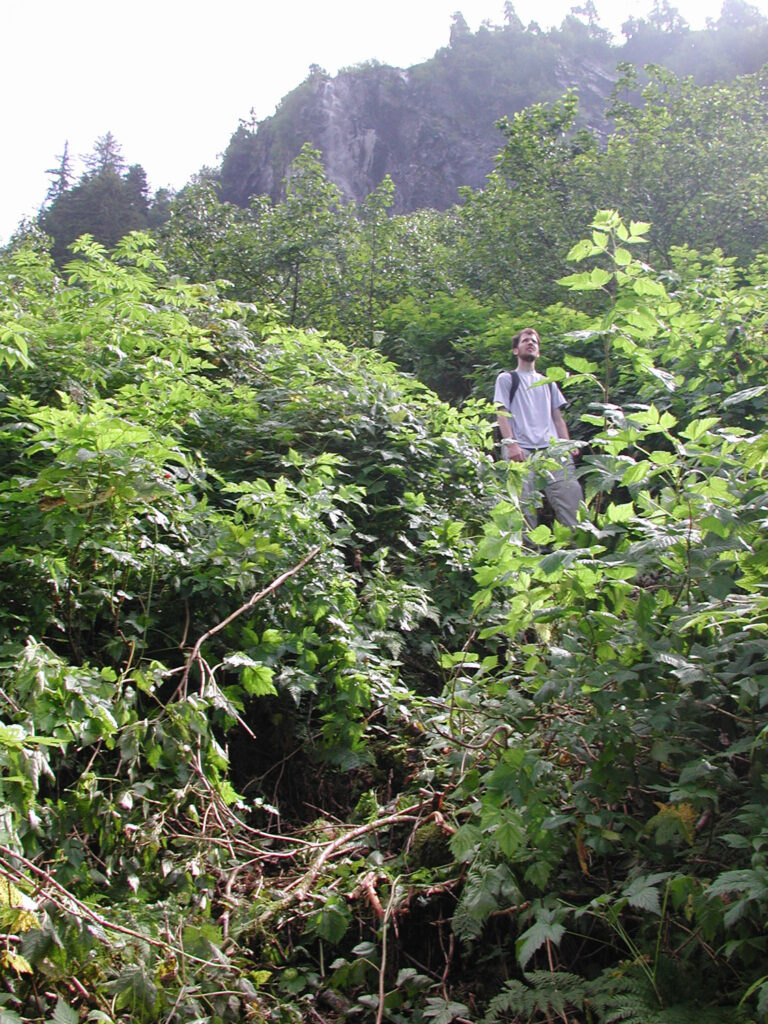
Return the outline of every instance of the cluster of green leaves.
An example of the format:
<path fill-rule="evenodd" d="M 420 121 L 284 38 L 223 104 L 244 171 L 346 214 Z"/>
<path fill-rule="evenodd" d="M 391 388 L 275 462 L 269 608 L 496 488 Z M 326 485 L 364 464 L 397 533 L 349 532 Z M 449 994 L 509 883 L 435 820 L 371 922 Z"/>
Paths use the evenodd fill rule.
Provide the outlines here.
<path fill-rule="evenodd" d="M 768 797 L 765 769 L 767 608 L 764 591 L 767 444 L 750 413 L 738 421 L 732 411 L 764 396 L 764 357 L 749 362 L 767 319 L 764 275 L 729 291 L 706 278 L 675 278 L 675 295 L 632 254 L 649 225 L 624 223 L 608 211 L 594 220 L 592 236 L 571 249 L 571 260 L 598 263 L 562 280 L 570 290 L 603 289 L 611 296 L 609 309 L 592 327 L 606 348 L 601 370 L 579 358 L 561 383 L 576 386 L 590 375 L 603 392 L 582 477 L 592 512 L 575 538 L 543 524 L 528 538 L 539 550 L 520 547 L 521 520 L 514 493 L 497 507 L 479 549 L 475 608 L 487 621 L 480 637 L 505 641 L 494 657 L 476 648 L 444 660 L 452 675 L 447 728 L 456 735 L 455 751 L 438 773 L 460 798 L 451 850 L 467 867 L 466 882 L 453 917 L 454 929 L 470 946 L 502 960 L 511 941 L 521 973 L 492 1001 L 490 1020 L 548 1020 L 550 1013 L 589 1012 L 594 1020 L 755 1019 L 747 1001 L 759 993 L 758 1017 L 764 1019 L 768 998 L 763 956 L 767 902 L 764 819 Z M 706 383 L 691 372 L 693 319 L 707 330 Z M 611 375 L 624 380 L 622 404 L 617 403 Z M 506 935 L 494 922 L 507 917 Z M 495 598 L 507 599 L 502 615 Z"/>
<path fill-rule="evenodd" d="M 34 236 L 18 241 L 0 264 L 0 439 L 4 456 L 0 477 L 0 913 L 5 927 L 3 1020 L 192 1020 L 299 1020 L 322 1006 L 373 1021 L 547 1020 L 556 1014 L 610 1021 L 765 1020 L 768 1000 L 764 961 L 768 884 L 766 816 L 766 396 L 764 347 L 768 270 L 750 188 L 763 182 L 750 154 L 763 150 L 762 77 L 705 93 L 653 71 L 642 109 L 616 103 L 620 131 L 605 153 L 574 129 L 575 101 L 531 109 L 503 126 L 507 142 L 486 192 L 467 195 L 462 211 L 391 218 L 388 181 L 356 211 L 344 205 L 311 149 L 297 160 L 285 200 L 237 210 L 203 182 L 181 194 L 158 247 L 145 235 L 127 235 L 112 254 L 86 236 L 62 278 Z M 568 394 L 585 498 L 583 526 L 574 534 L 544 522 L 524 539 L 517 467 L 490 462 L 486 401 L 494 372 L 509 365 L 508 337 L 523 322 L 540 326 L 552 377 Z M 729 183 L 699 150 L 698 133 L 714 138 L 727 126 Z M 634 164 L 651 144 L 660 203 L 655 207 Z M 602 192 L 642 221 L 589 212 Z M 697 205 L 663 183 L 703 176 Z M 732 232 L 713 227 L 737 199 Z M 448 407 L 414 376 L 463 406 Z M 704 255 L 685 243 L 723 244 Z M 644 204 L 665 219 L 648 224 Z"/>
<path fill-rule="evenodd" d="M 450 402 L 462 401 L 473 393 L 488 395 L 488 379 L 509 360 L 502 343 L 512 329 L 536 318 L 554 362 L 561 357 L 564 335 L 578 326 L 578 313 L 562 305 L 566 297 L 559 279 L 566 274 L 572 239 L 586 234 L 596 206 L 619 207 L 625 216 L 650 223 L 644 258 L 674 275 L 683 273 L 683 247 L 714 253 L 719 266 L 747 266 L 766 245 L 760 198 L 765 192 L 765 73 L 759 72 L 726 85 L 698 86 L 656 66 L 641 74 L 627 65 L 615 88 L 610 113 L 615 128 L 607 138 L 578 127 L 579 105 L 573 92 L 552 103 L 531 106 L 499 121 L 504 143 L 483 189 L 463 189 L 461 205 L 443 213 L 428 211 L 390 217 L 397 186 L 387 178 L 358 206 L 345 202 L 322 168 L 321 154 L 306 146 L 290 168 L 283 200 L 254 199 L 247 210 L 219 201 L 213 180 L 190 186 L 174 200 L 172 218 L 162 232 L 162 252 L 173 268 L 193 280 L 229 280 L 234 298 L 271 303 L 291 325 L 323 329 L 344 340 L 375 345 L 405 372 L 413 373 Z M 598 287 L 570 296 L 585 320 L 606 307 L 606 291 Z"/>
<path fill-rule="evenodd" d="M 364 739 L 372 712 L 382 727 L 407 699 L 408 686 L 435 687 L 426 664 L 433 646 L 466 629 L 473 539 L 494 499 L 495 477 L 481 450 L 485 429 L 482 410 L 457 414 L 373 353 L 283 327 L 251 306 L 221 297 L 213 285 L 194 285 L 169 275 L 147 235 L 128 235 L 111 255 L 86 236 L 63 280 L 32 240 L 7 254 L 0 276 L 3 314 L 0 522 L 3 537 L 0 630 L 2 872 L 22 891 L 34 892 L 39 861 L 68 895 L 40 911 L 35 927 L 8 926 L 22 941 L 20 960 L 6 961 L 10 998 L 5 1015 L 53 1012 L 52 1004 L 35 996 L 40 979 L 68 1005 L 82 991 L 95 991 L 100 1018 L 240 1020 L 263 978 L 222 950 L 225 936 L 214 915 L 220 876 L 232 848 L 217 837 L 278 814 L 303 816 L 328 765 L 359 773 L 372 759 Z M 287 758 L 303 765 L 286 790 L 269 776 Z M 199 978 L 189 976 L 189 962 L 203 964 Z M 266 796 L 281 809 L 260 811 Z M 249 787 L 249 805 L 235 790 Z"/>
<path fill-rule="evenodd" d="M 766 731 L 768 618 L 765 591 L 768 444 L 756 421 L 766 390 L 761 342 L 768 317 L 763 263 L 735 279 L 728 266 L 684 250 L 674 255 L 675 273 L 655 274 L 640 257 L 649 227 L 605 210 L 594 219 L 590 236 L 572 247 L 564 288 L 604 294 L 605 310 L 571 338 L 575 349 L 600 351 L 600 361 L 570 352 L 557 378 L 565 389 L 593 395 L 584 417 L 592 436 L 580 470 L 588 508 L 577 533 L 543 523 L 524 540 L 515 466 L 496 468 L 507 495 L 495 506 L 476 550 L 472 617 L 442 651 L 443 692 L 412 694 L 403 710 L 411 771 L 397 800 L 384 805 L 389 786 L 380 780 L 356 803 L 347 847 L 329 822 L 316 823 L 344 856 L 310 870 L 303 924 L 294 916 L 283 926 L 294 938 L 293 956 L 280 984 L 303 1005 L 317 998 L 369 1019 L 547 1021 L 558 1014 L 608 1024 L 613 1021 L 764 1021 L 768 1005 L 764 957 L 768 907 Z M 268 900 L 260 924 L 280 920 Z"/>
<path fill-rule="evenodd" d="M 424 292 L 447 288 L 443 265 L 450 232 L 438 215 L 426 210 L 406 218 L 389 218 L 395 186 L 387 176 L 358 207 L 344 201 L 339 188 L 327 179 L 320 153 L 306 144 L 288 170 L 285 198 L 273 204 L 266 196 L 253 199 L 247 209 L 219 200 L 216 183 L 206 180 L 183 190 L 173 201 L 171 218 L 160 234 L 161 249 L 172 268 L 193 280 L 227 280 L 231 295 L 248 302 L 257 295 L 260 302 L 270 304 L 288 325 L 324 330 L 343 340 L 372 343 L 373 332 L 381 328 L 381 311 L 410 291 Z"/>

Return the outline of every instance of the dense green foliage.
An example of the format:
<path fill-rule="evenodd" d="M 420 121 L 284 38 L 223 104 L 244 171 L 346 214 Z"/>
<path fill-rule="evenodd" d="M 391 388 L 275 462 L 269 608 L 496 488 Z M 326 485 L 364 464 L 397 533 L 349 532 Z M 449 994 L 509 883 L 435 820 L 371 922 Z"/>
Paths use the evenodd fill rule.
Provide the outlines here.
<path fill-rule="evenodd" d="M 638 258 L 648 229 L 604 212 L 570 253 L 566 290 L 605 296 L 600 312 L 568 314 L 580 328 L 564 338 L 562 386 L 583 399 L 585 519 L 577 535 L 542 524 L 523 547 L 514 468 L 489 461 L 482 405 L 454 411 L 375 354 L 279 325 L 272 313 L 170 276 L 145 235 L 127 236 L 112 257 L 86 238 L 63 281 L 31 241 L 5 257 L 2 519 L 2 872 L 6 931 L 4 1020 L 240 1020 L 357 1013 L 372 1020 L 543 1020 L 558 1012 L 592 1021 L 752 1020 L 767 985 L 763 969 L 768 880 L 765 856 L 766 437 L 761 428 L 765 401 L 765 262 L 745 274 L 684 249 L 669 254 L 674 271 L 660 277 Z"/>
<path fill-rule="evenodd" d="M 764 75 L 705 89 L 651 69 L 642 88 L 629 69 L 613 102 L 617 133 L 606 151 L 575 130 L 575 99 L 531 108 L 505 123 L 495 174 L 457 210 L 392 217 L 388 179 L 359 207 L 344 203 L 310 147 L 299 154 L 282 200 L 243 208 L 221 202 L 210 179 L 182 190 L 157 236 L 133 231 L 110 248 L 85 235 L 62 268 L 39 233 L 22 234 L 0 257 L 0 931 L 0 1024 L 313 1022 L 572 1024 L 763 1024 L 768 1018 L 768 673 L 768 456 L 766 360 L 768 257 L 758 198 L 764 191 Z M 524 538 L 517 465 L 493 461 L 488 400 L 496 371 L 510 364 L 509 336 L 529 322 L 540 327 L 548 375 L 565 390 L 585 501 L 577 531 L 542 521 Z"/>

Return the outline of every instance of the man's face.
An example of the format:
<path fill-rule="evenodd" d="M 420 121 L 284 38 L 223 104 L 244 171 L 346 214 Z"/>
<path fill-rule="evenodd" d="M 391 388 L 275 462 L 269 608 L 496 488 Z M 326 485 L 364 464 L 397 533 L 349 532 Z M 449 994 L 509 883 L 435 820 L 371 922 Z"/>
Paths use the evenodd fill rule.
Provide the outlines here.
<path fill-rule="evenodd" d="M 526 362 L 534 362 L 539 354 L 539 339 L 535 330 L 531 329 L 526 329 L 521 332 L 518 345 L 517 353 L 520 360 Z"/>

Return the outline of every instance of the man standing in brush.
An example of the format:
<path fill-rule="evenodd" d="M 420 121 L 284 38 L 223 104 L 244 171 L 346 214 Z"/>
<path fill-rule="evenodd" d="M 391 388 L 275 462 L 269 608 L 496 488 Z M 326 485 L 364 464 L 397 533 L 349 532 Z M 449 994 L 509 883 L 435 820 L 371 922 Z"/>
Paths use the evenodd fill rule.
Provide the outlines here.
<path fill-rule="evenodd" d="M 494 397 L 501 440 L 502 458 L 508 462 L 531 462 L 531 470 L 524 476 L 520 497 L 522 510 L 529 528 L 535 528 L 537 519 L 537 475 L 558 522 L 572 528 L 578 525 L 577 512 L 583 494 L 575 474 L 573 460 L 569 452 L 559 451 L 547 452 L 554 443 L 571 438 L 562 411 L 567 403 L 560 389 L 553 383 L 537 384 L 545 379 L 534 367 L 541 350 L 539 336 L 534 328 L 525 328 L 512 338 L 512 349 L 518 360 L 515 371 L 500 373 L 496 380 Z M 536 461 L 541 452 L 548 459 L 556 458 L 560 468 L 537 470 Z"/>

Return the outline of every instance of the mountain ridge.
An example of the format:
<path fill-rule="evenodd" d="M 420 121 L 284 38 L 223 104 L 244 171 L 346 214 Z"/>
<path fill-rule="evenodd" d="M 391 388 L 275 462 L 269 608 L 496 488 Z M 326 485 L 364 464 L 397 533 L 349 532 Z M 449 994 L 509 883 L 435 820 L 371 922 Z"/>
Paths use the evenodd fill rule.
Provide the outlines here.
<path fill-rule="evenodd" d="M 321 153 L 328 177 L 350 201 L 361 202 L 388 174 L 395 182 L 393 213 L 406 213 L 424 207 L 445 210 L 459 201 L 461 187 L 482 188 L 502 142 L 495 123 L 535 103 L 551 103 L 572 88 L 580 95 L 579 127 L 587 127 L 604 141 L 611 128 L 606 113 L 620 64 L 627 59 L 636 64 L 659 63 L 704 85 L 716 80 L 711 69 L 723 80 L 755 71 L 768 60 L 768 21 L 743 0 L 726 0 L 720 20 L 703 31 L 690 31 L 671 7 L 654 21 L 630 20 L 625 27 L 626 42 L 617 48 L 597 22 L 570 15 L 559 28 L 544 33 L 534 23 L 526 28 L 516 19 L 502 27 L 485 25 L 472 34 L 459 14 L 454 16 L 450 45 L 439 49 L 429 61 L 405 69 L 370 61 L 331 75 L 314 65 L 306 79 L 282 100 L 274 114 L 253 126 L 241 123 L 230 139 L 219 172 L 222 199 L 245 207 L 253 196 L 266 195 L 276 202 L 282 197 L 290 165 L 307 142 Z"/>

